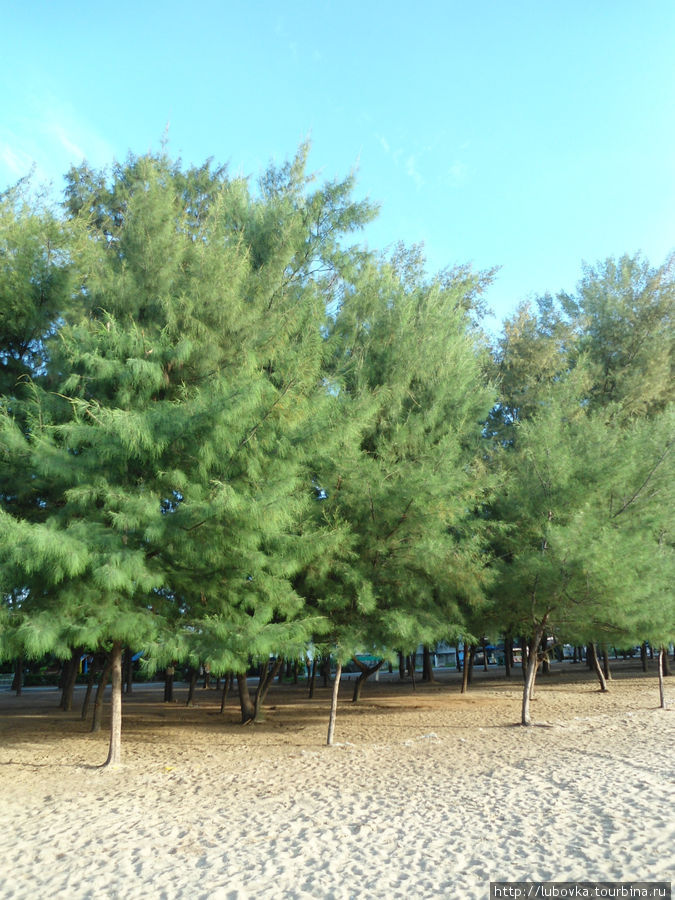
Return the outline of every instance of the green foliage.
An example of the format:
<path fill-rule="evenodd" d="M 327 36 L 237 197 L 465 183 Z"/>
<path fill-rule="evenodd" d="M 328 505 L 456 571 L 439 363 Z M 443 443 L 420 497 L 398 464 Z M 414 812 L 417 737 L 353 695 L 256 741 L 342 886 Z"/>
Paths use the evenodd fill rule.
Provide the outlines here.
<path fill-rule="evenodd" d="M 495 545 L 500 575 L 492 614 L 514 633 L 532 634 L 537 624 L 544 623 L 562 638 L 578 642 L 602 637 L 625 642 L 643 640 L 651 630 L 663 641 L 672 636 L 675 619 L 670 583 L 673 575 L 672 530 L 672 327 L 673 280 L 670 262 L 656 271 L 640 260 L 626 257 L 586 270 L 576 298 L 562 294 L 557 305 L 549 296 L 540 301 L 538 317 L 522 309 L 506 327 L 496 358 L 503 377 L 503 399 L 493 418 L 493 427 L 505 450 L 495 458 L 502 469 L 504 489 L 493 511 L 503 527 Z"/>
<path fill-rule="evenodd" d="M 72 646 L 95 648 L 116 640 L 147 653 L 149 668 L 180 659 L 211 662 L 212 671 L 238 670 L 273 654 L 300 657 L 310 642 L 337 650 L 342 660 L 365 647 L 378 655 L 458 636 L 508 629 L 529 635 L 542 623 L 568 636 L 668 640 L 674 619 L 668 584 L 672 576 L 672 260 L 658 270 L 628 256 L 587 270 L 576 294 L 540 300 L 537 313 L 524 306 L 508 323 L 490 362 L 476 324 L 492 274 L 459 267 L 429 279 L 420 251 L 400 248 L 387 260 L 349 245 L 349 237 L 374 215 L 372 207 L 353 199 L 354 177 L 318 185 L 306 171 L 306 146 L 291 161 L 264 174 L 257 188 L 210 163 L 186 170 L 163 155 L 133 156 L 104 173 L 83 166 L 70 171 L 63 216 L 16 188 L 0 197 L 0 656 L 68 655 Z M 485 371 L 502 386 L 499 401 Z"/>
<path fill-rule="evenodd" d="M 327 336 L 332 358 L 328 382 L 333 386 L 334 400 L 344 417 L 343 439 L 331 453 L 326 447 L 316 461 L 316 480 L 328 495 L 320 505 L 321 520 L 333 529 L 348 528 L 348 542 L 329 565 L 316 564 L 306 570 L 303 588 L 330 619 L 335 641 L 346 657 L 366 646 L 381 653 L 433 642 L 451 633 L 460 617 L 459 602 L 480 602 L 487 574 L 476 508 L 489 488 L 481 464 L 482 424 L 493 398 L 482 377 L 481 362 L 467 313 L 483 279 L 463 271 L 454 278 L 426 280 L 419 253 L 400 250 L 390 262 L 363 258 L 345 289 Z"/>

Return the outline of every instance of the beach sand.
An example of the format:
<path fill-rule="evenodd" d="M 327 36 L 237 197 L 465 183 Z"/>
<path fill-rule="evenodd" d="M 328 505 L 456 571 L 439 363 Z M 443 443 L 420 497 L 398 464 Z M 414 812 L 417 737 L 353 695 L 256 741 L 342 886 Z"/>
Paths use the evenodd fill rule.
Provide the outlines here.
<path fill-rule="evenodd" d="M 107 732 L 91 736 L 78 714 L 59 711 L 56 689 L 0 692 L 0 802 L 2 829 L 0 896 L 5 900 L 24 898 L 191 898 L 360 898 L 488 898 L 490 881 L 673 880 L 675 741 L 675 710 L 660 710 L 656 672 L 643 675 L 634 661 L 618 666 L 609 694 L 602 695 L 585 667 L 566 664 L 539 680 L 532 712 L 538 726 L 519 728 L 520 681 L 481 675 L 467 694 L 460 696 L 456 677 L 437 685 L 368 681 L 359 704 L 352 704 L 350 683 L 341 691 L 334 747 L 325 746 L 330 691 L 321 687 L 310 702 L 303 687 L 271 687 L 264 723 L 241 727 L 234 697 L 222 716 L 216 691 L 198 690 L 198 707 L 184 707 L 185 690 L 177 690 L 178 703 L 164 705 L 160 688 L 137 685 L 124 702 L 123 765 L 113 771 L 97 768 L 107 755 Z M 675 701 L 675 679 L 668 678 L 667 693 Z"/>

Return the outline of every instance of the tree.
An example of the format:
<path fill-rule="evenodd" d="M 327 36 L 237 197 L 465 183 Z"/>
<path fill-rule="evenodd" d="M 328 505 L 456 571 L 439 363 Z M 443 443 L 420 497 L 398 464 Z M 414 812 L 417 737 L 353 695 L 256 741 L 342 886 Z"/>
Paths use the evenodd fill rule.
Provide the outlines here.
<path fill-rule="evenodd" d="M 664 373 L 672 356 L 672 336 L 667 339 L 668 302 L 673 290 L 664 270 L 643 282 L 653 286 L 654 294 L 623 282 L 623 295 L 607 291 L 607 272 L 617 272 L 610 260 L 596 277 L 589 269 L 580 289 L 583 302 L 563 296 L 558 307 L 549 297 L 540 302 L 538 319 L 523 309 L 506 327 L 497 362 L 505 374 L 503 399 L 495 411 L 493 428 L 504 449 L 501 458 L 508 476 L 495 516 L 507 526 L 498 548 L 501 575 L 498 582 L 505 609 L 497 611 L 507 628 L 522 628 L 532 643 L 523 701 L 522 724 L 529 724 L 529 698 L 538 660 L 538 645 L 547 628 L 576 641 L 596 639 L 600 635 L 626 638 L 648 596 L 660 596 L 660 614 L 651 604 L 655 622 L 672 621 L 672 607 L 667 613 L 661 571 L 670 571 L 667 516 L 671 463 L 672 422 L 666 385 L 656 374 Z M 621 358 L 621 339 L 610 340 L 608 334 L 632 333 L 630 323 L 624 326 L 626 308 L 636 322 L 646 324 L 627 358 Z M 645 275 L 647 267 L 633 268 L 624 257 L 620 271 Z"/>
<path fill-rule="evenodd" d="M 317 456 L 316 481 L 325 496 L 317 506 L 317 514 L 333 533 L 348 530 L 340 553 L 319 559 L 305 570 L 303 588 L 330 622 L 332 640 L 346 658 L 365 649 L 377 655 L 391 655 L 396 648 L 410 649 L 455 634 L 460 624 L 459 601 L 480 602 L 485 584 L 486 572 L 480 521 L 474 512 L 487 492 L 482 461 L 482 425 L 493 398 L 484 380 L 477 337 L 471 326 L 468 311 L 490 277 L 460 269 L 430 280 L 425 277 L 419 252 L 401 250 L 388 262 L 365 258 L 345 289 L 328 334 L 333 359 L 329 377 L 335 404 L 341 409 L 346 423 L 357 422 L 357 434 L 346 424 L 337 455 L 331 450 Z"/>
<path fill-rule="evenodd" d="M 298 527 L 303 511 L 313 499 L 307 452 L 323 439 L 321 418 L 326 396 L 322 370 L 326 294 L 343 253 L 339 239 L 371 215 L 368 208 L 350 200 L 351 181 L 326 185 L 311 195 L 303 148 L 291 165 L 264 176 L 259 197 L 250 196 L 246 183 L 205 167 L 183 173 L 163 156 L 132 158 L 114 170 L 111 182 L 85 168 L 70 174 L 69 209 L 87 235 L 81 257 L 79 307 L 60 327 L 51 369 L 60 384 L 54 393 L 34 384 L 24 425 L 3 410 L 3 451 L 20 465 L 25 484 L 40 478 L 51 486 L 40 524 L 4 510 L 3 574 L 8 591 L 20 584 L 25 593 L 20 612 L 11 610 L 18 642 L 32 633 L 41 648 L 112 645 L 114 706 L 109 764 L 119 761 L 120 714 L 118 664 L 122 645 L 146 650 L 156 664 L 176 659 L 211 660 L 213 670 L 245 670 L 249 656 L 267 658 L 270 652 L 297 654 L 318 627 L 316 614 L 307 616 L 291 577 L 313 552 L 312 534 Z M 20 551 L 26 536 L 44 551 L 27 560 Z M 56 567 L 61 547 L 68 546 L 67 559 Z"/>

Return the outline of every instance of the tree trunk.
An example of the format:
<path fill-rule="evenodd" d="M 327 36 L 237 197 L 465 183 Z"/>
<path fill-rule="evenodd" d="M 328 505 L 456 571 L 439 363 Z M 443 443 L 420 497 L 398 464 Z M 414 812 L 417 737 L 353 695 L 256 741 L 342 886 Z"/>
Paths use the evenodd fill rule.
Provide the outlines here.
<path fill-rule="evenodd" d="M 315 654 L 312 663 L 311 670 L 311 674 L 309 680 L 308 695 L 309 699 L 313 699 L 314 693 L 316 675 L 317 665 L 317 658 Z"/>
<path fill-rule="evenodd" d="M 81 712 L 81 719 L 85 720 L 87 715 L 94 684 L 96 680 L 96 676 L 99 669 L 98 665 L 96 663 L 96 658 L 95 655 L 89 668 L 88 678 L 85 696 L 83 702 Z"/>
<path fill-rule="evenodd" d="M 462 680 L 461 693 L 465 693 L 467 691 L 469 683 L 469 678 L 470 656 L 466 642 L 464 642 L 463 665 L 463 675 Z"/>
<path fill-rule="evenodd" d="M 423 680 L 430 683 L 434 683 L 435 680 L 433 668 L 432 651 L 426 644 L 423 648 Z"/>
<path fill-rule="evenodd" d="M 232 673 L 226 673 L 222 690 L 220 711 L 221 715 L 225 710 L 227 695 L 233 679 Z"/>
<path fill-rule="evenodd" d="M 342 670 L 342 664 L 338 660 L 336 673 L 333 686 L 329 722 L 327 738 L 327 745 L 331 746 L 333 742 L 339 690 Z"/>
<path fill-rule="evenodd" d="M 602 661 L 603 673 L 607 681 L 611 680 L 612 678 L 609 662 L 609 657 L 607 644 L 603 642 L 602 649 Z"/>
<path fill-rule="evenodd" d="M 642 667 L 642 671 L 646 673 L 648 669 L 647 647 L 645 642 L 642 642 L 640 649 L 640 655 Z"/>
<path fill-rule="evenodd" d="M 662 661 L 661 668 L 663 676 L 671 676 L 671 671 L 670 662 L 667 650 L 668 649 L 662 646 Z"/>
<path fill-rule="evenodd" d="M 658 664 L 659 687 L 660 701 L 660 708 L 665 709 L 667 708 L 665 696 L 664 676 L 663 667 L 663 660 L 666 655 L 666 652 L 662 646 L 659 651 Z"/>
<path fill-rule="evenodd" d="M 592 650 L 590 649 L 590 645 L 586 645 L 585 651 L 586 653 L 586 661 L 589 671 L 595 671 L 595 661 L 597 657 L 594 645 Z"/>
<path fill-rule="evenodd" d="M 124 660 L 124 693 L 127 695 L 131 695 L 133 691 L 133 652 L 131 648 L 127 648 L 125 651 Z"/>
<path fill-rule="evenodd" d="M 536 628 L 530 643 L 530 651 L 527 655 L 527 661 L 522 699 L 521 725 L 528 726 L 532 725 L 530 710 L 530 703 L 532 698 L 537 670 L 539 661 L 537 652 L 544 630 L 543 624 Z M 522 640 L 522 648 L 523 660 L 525 660 L 526 650 L 526 643 Z"/>
<path fill-rule="evenodd" d="M 488 672 L 488 664 L 487 651 L 486 646 L 487 648 L 487 642 L 485 638 L 481 639 L 481 644 L 483 651 L 483 668 L 484 672 Z"/>
<path fill-rule="evenodd" d="M 299 662 L 297 658 L 293 662 L 292 672 L 293 684 L 296 685 L 298 684 L 299 676 Z"/>
<path fill-rule="evenodd" d="M 118 765 L 121 761 L 121 735 L 122 713 L 122 641 L 114 641 L 111 655 L 112 667 L 112 708 L 109 753 L 104 767 Z"/>
<path fill-rule="evenodd" d="M 322 677 L 323 683 L 324 688 L 328 687 L 329 682 L 330 678 L 330 654 L 323 654 L 321 661 L 320 672 Z"/>
<path fill-rule="evenodd" d="M 529 660 L 528 645 L 528 641 L 523 635 L 520 639 L 521 647 L 521 665 L 523 680 L 524 682 L 527 681 L 527 669 Z"/>
<path fill-rule="evenodd" d="M 608 692 L 607 683 L 598 658 L 597 650 L 595 644 L 592 642 L 587 645 L 587 657 L 590 661 L 590 664 L 595 672 L 600 684 L 600 688 L 601 692 Z"/>
<path fill-rule="evenodd" d="M 246 724 L 253 721 L 255 716 L 255 708 L 251 699 L 247 681 L 246 672 L 236 674 L 240 703 L 242 724 Z"/>
<path fill-rule="evenodd" d="M 91 729 L 91 733 L 100 731 L 101 727 L 104 694 L 112 669 L 112 655 L 108 654 L 102 671 L 100 681 L 97 690 L 94 705 L 94 709 Z"/>
<path fill-rule="evenodd" d="M 399 678 L 402 682 L 405 677 L 406 661 L 404 653 L 401 651 L 398 652 L 399 664 Z"/>
<path fill-rule="evenodd" d="M 166 668 L 165 673 L 165 678 L 163 702 L 168 703 L 173 703 L 173 692 L 175 672 L 175 667 L 172 665 Z"/>
<path fill-rule="evenodd" d="M 352 701 L 355 704 L 360 698 L 362 687 L 366 680 L 380 669 L 384 662 L 383 659 L 370 667 L 358 659 L 354 656 L 352 660 L 360 671 L 359 677 L 355 680 Z"/>
<path fill-rule="evenodd" d="M 71 656 L 64 667 L 63 688 L 60 703 L 60 707 L 65 711 L 72 711 L 73 695 L 78 672 L 78 666 L 81 654 L 81 648 L 74 648 L 71 653 Z"/>
<path fill-rule="evenodd" d="M 471 685 L 473 680 L 473 671 L 475 663 L 476 645 L 472 644 L 469 648 L 469 656 L 468 679 L 468 685 Z"/>
<path fill-rule="evenodd" d="M 255 695 L 254 706 L 254 721 L 262 721 L 263 715 L 262 711 L 265 698 L 271 684 L 280 671 L 283 664 L 283 657 L 278 657 L 273 664 L 268 663 L 261 674 Z"/>
<path fill-rule="evenodd" d="M 17 657 L 15 664 L 15 668 L 13 680 L 11 686 L 11 690 L 15 690 L 16 696 L 22 695 L 23 677 L 23 657 Z"/>
<path fill-rule="evenodd" d="M 513 642 L 510 637 L 506 636 L 504 640 L 504 653 L 505 675 L 506 678 L 510 678 L 513 661 L 512 657 L 513 655 Z"/>
<path fill-rule="evenodd" d="M 416 651 L 408 655 L 407 662 L 408 673 L 414 681 L 416 666 Z"/>
<path fill-rule="evenodd" d="M 194 704 L 194 696 L 199 672 L 197 668 L 191 667 L 189 671 L 189 684 L 188 695 L 186 703 L 186 707 L 192 707 Z"/>
<path fill-rule="evenodd" d="M 416 691 L 416 653 L 412 653 L 409 657 L 409 671 L 411 678 L 413 691 Z"/>

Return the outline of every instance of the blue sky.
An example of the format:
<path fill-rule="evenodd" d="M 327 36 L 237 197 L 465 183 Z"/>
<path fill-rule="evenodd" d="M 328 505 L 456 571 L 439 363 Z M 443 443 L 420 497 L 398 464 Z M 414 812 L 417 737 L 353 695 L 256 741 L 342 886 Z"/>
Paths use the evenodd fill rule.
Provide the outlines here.
<path fill-rule="evenodd" d="M 641 249 L 655 265 L 675 248 L 675 2 L 671 0 L 540 0 L 533 2 L 354 0 L 198 2 L 193 6 L 174 0 L 117 0 L 113 3 L 0 0 L 0 89 L 0 189 L 36 166 L 37 177 L 61 191 L 61 174 L 84 157 L 95 167 L 159 146 L 168 122 L 169 153 L 196 164 L 211 156 L 237 174 L 258 175 L 269 161 L 284 162 L 305 138 L 311 139 L 310 166 L 326 179 L 357 169 L 357 193 L 381 204 L 381 215 L 362 237 L 374 249 L 397 242 L 424 243 L 430 271 L 469 261 L 479 268 L 502 267 L 487 299 L 501 321 L 522 300 L 549 291 L 574 290 L 583 262 Z"/>

